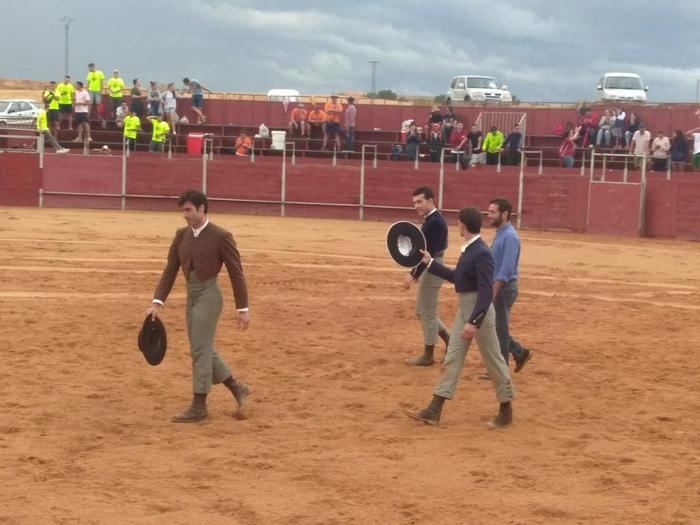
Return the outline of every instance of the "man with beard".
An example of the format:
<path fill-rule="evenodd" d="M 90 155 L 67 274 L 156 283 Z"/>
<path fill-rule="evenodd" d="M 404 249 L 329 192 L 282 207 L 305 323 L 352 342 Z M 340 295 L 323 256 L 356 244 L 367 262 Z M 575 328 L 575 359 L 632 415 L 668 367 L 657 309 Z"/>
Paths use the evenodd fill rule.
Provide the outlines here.
<path fill-rule="evenodd" d="M 513 205 L 505 198 L 494 198 L 489 205 L 487 215 L 492 226 L 498 228 L 491 248 L 495 263 L 493 293 L 493 300 L 496 316 L 496 329 L 502 354 L 507 366 L 510 354 L 513 354 L 516 365 L 514 372 L 519 372 L 525 366 L 532 356 L 532 351 L 524 347 L 510 335 L 509 328 L 510 311 L 518 296 L 518 269 L 520 253 L 520 238 L 510 220 Z"/>

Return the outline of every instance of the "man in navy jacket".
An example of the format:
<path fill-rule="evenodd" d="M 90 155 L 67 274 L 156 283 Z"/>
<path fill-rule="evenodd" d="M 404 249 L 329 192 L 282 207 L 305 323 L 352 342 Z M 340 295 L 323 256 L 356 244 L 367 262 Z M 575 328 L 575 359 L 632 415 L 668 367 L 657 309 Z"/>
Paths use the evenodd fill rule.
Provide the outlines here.
<path fill-rule="evenodd" d="M 512 421 L 512 409 L 511 402 L 515 394 L 508 368 L 501 352 L 496 331 L 495 312 L 492 304 L 494 269 L 494 259 L 487 245 L 481 238 L 480 232 L 482 219 L 480 211 L 475 208 L 463 208 L 459 213 L 459 231 L 465 241 L 457 266 L 453 271 L 437 261 L 427 252 L 423 252 L 427 271 L 454 284 L 459 300 L 459 309 L 455 317 L 441 375 L 433 391 L 433 399 L 426 408 L 417 412 L 407 412 L 411 418 L 431 424 L 439 424 L 444 401 L 453 398 L 471 341 L 476 338 L 481 355 L 494 386 L 500 406 L 498 415 L 492 420 L 492 427 L 508 426 Z"/>

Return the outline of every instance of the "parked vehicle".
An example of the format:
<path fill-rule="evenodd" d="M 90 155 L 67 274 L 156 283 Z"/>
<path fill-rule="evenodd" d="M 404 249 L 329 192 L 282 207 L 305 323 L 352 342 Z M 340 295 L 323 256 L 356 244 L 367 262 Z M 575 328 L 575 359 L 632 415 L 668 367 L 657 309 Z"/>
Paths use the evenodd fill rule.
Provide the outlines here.
<path fill-rule="evenodd" d="M 28 99 L 11 99 L 7 100 L 0 100 L 0 126 L 21 126 L 32 125 L 35 121 L 37 115 L 41 107 L 36 101 Z"/>
<path fill-rule="evenodd" d="M 465 101 L 486 102 L 490 101 L 497 102 L 512 102 L 512 95 L 508 89 L 508 85 L 501 85 L 496 78 L 487 76 L 469 75 L 461 75 L 453 78 L 446 96 L 446 102 Z"/>
<path fill-rule="evenodd" d="M 602 101 L 647 101 L 647 95 L 648 87 L 644 85 L 640 76 L 634 73 L 606 72 L 600 79 L 597 88 L 599 94 L 598 98 Z"/>
<path fill-rule="evenodd" d="M 289 102 L 297 102 L 300 95 L 299 90 L 289 89 L 272 89 L 268 91 L 267 96 L 269 101 L 284 101 L 285 99 Z"/>

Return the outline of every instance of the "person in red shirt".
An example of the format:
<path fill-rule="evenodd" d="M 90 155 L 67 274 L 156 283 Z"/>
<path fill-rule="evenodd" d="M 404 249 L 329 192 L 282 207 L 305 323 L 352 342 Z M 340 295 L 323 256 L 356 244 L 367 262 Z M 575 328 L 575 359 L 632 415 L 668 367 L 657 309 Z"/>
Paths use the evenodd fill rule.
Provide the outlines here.
<path fill-rule="evenodd" d="M 565 168 L 574 168 L 574 159 L 576 147 L 576 140 L 578 140 L 582 127 L 579 126 L 569 132 L 568 136 L 564 138 L 559 150 L 559 155 Z"/>
<path fill-rule="evenodd" d="M 293 137 L 295 129 L 299 131 L 301 136 L 306 136 L 307 132 L 307 112 L 303 103 L 299 103 L 297 107 L 292 110 L 290 117 L 289 128 L 289 135 Z"/>
<path fill-rule="evenodd" d="M 462 169 L 467 169 L 469 165 L 469 159 L 467 154 L 464 150 L 464 147 L 467 142 L 467 135 L 464 129 L 464 124 L 461 122 L 456 122 L 454 129 L 450 132 L 450 146 L 454 154 L 457 155 Z"/>

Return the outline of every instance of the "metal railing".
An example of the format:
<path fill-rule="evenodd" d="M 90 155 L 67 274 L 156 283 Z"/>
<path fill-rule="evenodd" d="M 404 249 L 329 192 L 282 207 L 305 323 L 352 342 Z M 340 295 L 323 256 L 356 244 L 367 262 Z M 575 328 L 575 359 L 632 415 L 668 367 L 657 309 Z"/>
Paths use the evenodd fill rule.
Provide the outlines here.
<path fill-rule="evenodd" d="M 539 157 L 538 174 L 542 175 L 543 171 L 543 159 L 544 155 L 543 150 L 521 150 L 521 166 L 523 163 L 527 163 L 527 155 L 536 155 Z"/>
<path fill-rule="evenodd" d="M 491 127 L 495 126 L 505 134 L 509 133 L 513 129 L 515 125 L 520 125 L 522 136 L 521 144 L 525 144 L 527 121 L 527 113 L 521 112 L 503 112 L 486 111 L 480 112 L 474 124 L 485 134 Z"/>

